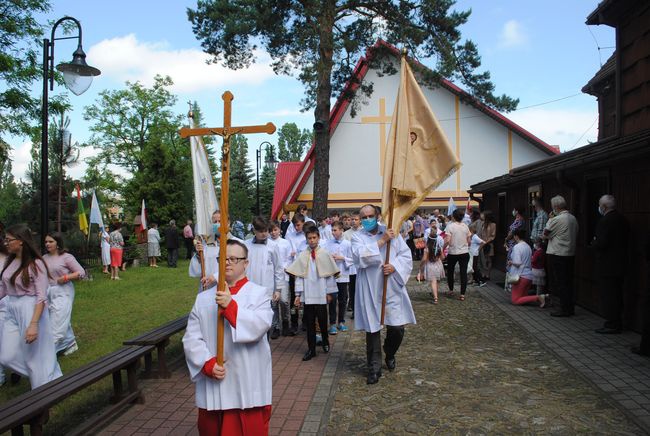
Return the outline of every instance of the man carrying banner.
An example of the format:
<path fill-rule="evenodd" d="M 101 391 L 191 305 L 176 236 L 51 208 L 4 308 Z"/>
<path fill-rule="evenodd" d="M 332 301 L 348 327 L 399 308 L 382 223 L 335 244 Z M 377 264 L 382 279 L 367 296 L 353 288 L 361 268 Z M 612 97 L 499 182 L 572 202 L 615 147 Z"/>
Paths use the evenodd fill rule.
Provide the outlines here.
<path fill-rule="evenodd" d="M 368 371 L 367 384 L 377 383 L 381 374 L 381 326 L 382 287 L 384 276 L 388 276 L 385 324 L 388 328 L 383 348 L 387 356 L 385 360 L 388 370 L 393 371 L 396 365 L 395 357 L 404 336 L 404 325 L 416 323 L 415 317 L 405 285 L 412 271 L 412 259 L 410 250 L 401 236 L 392 230 L 378 224 L 376 208 L 371 205 L 364 205 L 360 211 L 362 229 L 352 235 L 352 253 L 357 272 L 355 304 L 355 330 L 365 330 Z M 384 263 L 388 244 L 391 246 L 389 261 Z"/>
<path fill-rule="evenodd" d="M 401 225 L 422 203 L 426 197 L 461 166 L 433 113 L 408 64 L 404 53 L 401 60 L 401 78 L 384 159 L 382 191 L 382 208 L 386 226 L 378 224 L 379 212 L 377 207 L 368 204 L 360 209 L 360 216 L 363 230 L 354 234 L 352 240 L 353 257 L 357 271 L 355 306 L 355 329 L 366 330 L 366 345 L 368 365 L 368 384 L 376 384 L 381 374 L 380 328 L 384 324 L 387 328 L 384 350 L 388 369 L 392 371 L 396 367 L 395 355 L 403 338 L 405 324 L 415 323 L 415 318 L 405 286 L 412 270 L 412 260 L 410 250 L 398 232 Z"/>

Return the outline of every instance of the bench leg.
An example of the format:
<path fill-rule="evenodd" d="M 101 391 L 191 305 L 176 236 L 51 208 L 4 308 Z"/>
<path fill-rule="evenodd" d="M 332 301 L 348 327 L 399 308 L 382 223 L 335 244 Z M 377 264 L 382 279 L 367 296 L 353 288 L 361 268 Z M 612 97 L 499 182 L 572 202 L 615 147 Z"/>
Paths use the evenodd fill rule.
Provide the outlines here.
<path fill-rule="evenodd" d="M 137 369 L 138 363 L 137 361 L 127 366 L 127 372 L 128 388 L 130 393 L 138 392 L 137 375 Z M 136 401 L 137 404 L 144 404 L 145 401 L 144 396 L 141 392 Z"/>
<path fill-rule="evenodd" d="M 166 360 L 165 347 L 169 344 L 169 340 L 165 340 L 164 342 L 157 345 L 158 366 L 159 378 L 170 378 L 171 374 L 168 369 Z"/>
<path fill-rule="evenodd" d="M 151 378 L 152 376 L 152 353 L 146 353 L 144 357 L 144 367 L 145 365 L 143 376 L 145 378 Z"/>
<path fill-rule="evenodd" d="M 45 410 L 43 413 L 33 419 L 30 423 L 30 436 L 42 436 L 43 432 L 43 427 L 45 423 L 49 420 L 49 411 Z"/>
<path fill-rule="evenodd" d="M 123 390 L 121 370 L 118 370 L 112 374 L 113 381 L 114 393 L 110 400 L 111 403 L 114 404 L 120 401 L 123 396 Z"/>

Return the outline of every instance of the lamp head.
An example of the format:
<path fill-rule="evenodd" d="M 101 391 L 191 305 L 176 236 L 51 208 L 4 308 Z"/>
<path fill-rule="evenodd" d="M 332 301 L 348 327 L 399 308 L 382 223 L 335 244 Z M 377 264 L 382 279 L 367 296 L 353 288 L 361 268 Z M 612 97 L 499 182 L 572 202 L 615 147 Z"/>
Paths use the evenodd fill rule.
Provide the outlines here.
<path fill-rule="evenodd" d="M 57 68 L 63 75 L 64 81 L 67 88 L 76 95 L 80 95 L 88 89 L 92 82 L 92 78 L 101 74 L 100 70 L 88 65 L 85 60 L 86 56 L 80 44 L 73 54 L 72 62 L 67 63 L 62 63 L 57 66 Z"/>

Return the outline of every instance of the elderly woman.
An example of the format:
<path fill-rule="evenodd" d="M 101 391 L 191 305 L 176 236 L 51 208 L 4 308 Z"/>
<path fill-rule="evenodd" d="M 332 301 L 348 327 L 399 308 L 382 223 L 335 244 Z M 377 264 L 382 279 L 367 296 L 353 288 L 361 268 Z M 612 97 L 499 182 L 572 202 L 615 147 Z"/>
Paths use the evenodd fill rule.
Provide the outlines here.
<path fill-rule="evenodd" d="M 158 268 L 157 263 L 157 257 L 161 256 L 160 248 L 160 244 L 161 238 L 158 229 L 158 225 L 155 223 L 153 223 L 147 234 L 149 266 L 153 268 Z"/>
<path fill-rule="evenodd" d="M 111 262 L 110 251 L 110 238 L 109 234 L 104 227 L 101 227 L 99 234 L 101 250 L 101 256 L 103 268 L 102 272 L 105 274 L 109 274 L 109 270 Z"/>
<path fill-rule="evenodd" d="M 118 222 L 113 225 L 113 230 L 109 236 L 110 249 L 111 263 L 111 280 L 120 280 L 119 274 L 118 272 L 122 263 L 123 253 L 124 239 L 120 230 L 122 224 Z"/>
<path fill-rule="evenodd" d="M 447 277 L 448 286 L 450 295 L 453 295 L 455 266 L 458 262 L 460 271 L 461 291 L 459 299 L 464 302 L 467 286 L 467 273 L 469 258 L 469 245 L 471 237 L 470 231 L 467 225 L 463 223 L 464 213 L 458 209 L 453 212 L 452 221 L 446 226 L 445 233 L 445 246 L 448 247 L 447 264 L 448 264 Z"/>
<path fill-rule="evenodd" d="M 511 297 L 512 304 L 519 305 L 536 302 L 543 308 L 546 304 L 547 294 L 542 294 L 529 296 L 528 293 L 532 285 L 533 276 L 531 265 L 532 251 L 525 239 L 526 230 L 520 228 L 514 230 L 512 233 L 514 244 L 511 252 L 511 256 L 507 263 L 509 271 L 510 277 L 518 277 L 518 281 L 512 284 Z"/>
<path fill-rule="evenodd" d="M 26 225 L 15 225 L 8 228 L 4 240 L 8 253 L 8 257 L 3 264 L 0 274 L 0 299 L 5 300 L 6 310 L 0 341 L 0 364 L 20 374 L 29 378 L 32 390 L 62 375 L 57 359 L 48 310 L 46 308 L 49 271 L 32 239 L 31 231 Z"/>

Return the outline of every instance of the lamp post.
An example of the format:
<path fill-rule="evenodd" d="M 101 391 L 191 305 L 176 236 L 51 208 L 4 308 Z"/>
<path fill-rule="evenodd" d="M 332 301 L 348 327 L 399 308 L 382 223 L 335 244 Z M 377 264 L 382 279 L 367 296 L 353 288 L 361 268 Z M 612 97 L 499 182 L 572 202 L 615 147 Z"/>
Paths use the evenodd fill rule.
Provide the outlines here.
<path fill-rule="evenodd" d="M 76 95 L 80 95 L 88 89 L 94 76 L 101 74 L 99 69 L 90 66 L 85 62 L 86 55 L 82 48 L 82 29 L 79 21 L 72 17 L 66 16 L 56 21 L 52 29 L 50 39 L 44 38 L 43 43 L 43 86 L 41 122 L 42 126 L 41 151 L 41 221 L 40 225 L 41 241 L 43 241 L 48 229 L 48 127 L 49 107 L 48 97 L 49 91 L 54 89 L 54 46 L 56 40 L 77 39 L 78 43 L 77 48 L 73 53 L 72 61 L 68 63 L 61 63 L 56 67 L 63 75 L 65 86 Z M 72 21 L 79 31 L 77 36 L 55 38 L 55 32 L 58 26 L 65 21 Z"/>
<path fill-rule="evenodd" d="M 266 141 L 260 143 L 256 151 L 256 213 L 258 217 L 260 214 L 260 202 L 259 179 L 259 172 L 261 164 L 261 150 L 262 146 L 266 144 L 269 148 L 273 146 L 270 142 Z M 268 168 L 273 168 L 277 167 L 277 162 L 272 153 L 269 157 L 268 152 L 267 153 L 265 164 Z"/>

